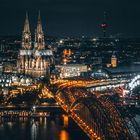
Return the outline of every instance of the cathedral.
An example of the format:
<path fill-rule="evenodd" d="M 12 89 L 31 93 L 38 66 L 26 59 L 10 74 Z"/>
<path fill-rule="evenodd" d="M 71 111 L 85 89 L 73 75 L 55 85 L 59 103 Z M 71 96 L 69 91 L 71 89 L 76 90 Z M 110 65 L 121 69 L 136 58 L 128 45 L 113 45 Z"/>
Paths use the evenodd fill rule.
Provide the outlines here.
<path fill-rule="evenodd" d="M 32 41 L 30 29 L 29 24 L 28 14 L 26 12 L 26 17 L 25 21 L 24 28 L 22 35 L 21 48 L 19 52 L 17 63 L 18 72 L 21 73 L 35 77 L 47 76 L 49 72 L 49 67 L 53 60 L 52 61 L 53 56 L 53 52 L 49 49 L 46 49 L 45 43 L 43 30 L 42 27 L 40 12 L 39 11 L 37 26 L 35 32 L 35 38 L 33 42 Z"/>

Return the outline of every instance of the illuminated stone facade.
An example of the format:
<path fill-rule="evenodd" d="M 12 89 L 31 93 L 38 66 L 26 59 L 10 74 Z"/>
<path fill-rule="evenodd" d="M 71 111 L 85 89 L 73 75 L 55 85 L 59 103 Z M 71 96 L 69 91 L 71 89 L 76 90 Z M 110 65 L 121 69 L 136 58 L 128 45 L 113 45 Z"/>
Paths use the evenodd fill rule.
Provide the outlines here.
<path fill-rule="evenodd" d="M 26 18 L 23 32 L 22 37 L 21 49 L 20 49 L 18 57 L 17 66 L 19 72 L 22 73 L 33 76 L 33 77 L 37 77 L 46 76 L 46 75 L 48 72 L 49 66 L 52 60 L 52 58 L 51 60 L 53 54 L 51 50 L 49 49 L 46 50 L 45 47 L 44 35 L 42 27 L 40 14 L 39 12 L 37 27 L 35 31 L 35 39 L 33 45 L 32 44 L 31 38 L 31 34 L 29 26 L 28 14 L 26 14 Z"/>

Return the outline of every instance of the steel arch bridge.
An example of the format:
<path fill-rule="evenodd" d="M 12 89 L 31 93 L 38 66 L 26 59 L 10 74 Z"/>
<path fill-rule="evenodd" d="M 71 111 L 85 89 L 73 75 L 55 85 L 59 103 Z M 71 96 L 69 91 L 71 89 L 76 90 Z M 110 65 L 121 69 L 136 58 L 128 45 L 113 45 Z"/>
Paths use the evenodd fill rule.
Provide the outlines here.
<path fill-rule="evenodd" d="M 136 75 L 138 76 L 135 76 L 127 86 L 127 89 L 130 90 L 130 96 L 134 93 L 132 92 L 136 87 L 140 86 L 140 75 Z"/>
<path fill-rule="evenodd" d="M 91 140 L 123 140 L 121 139 L 130 140 L 139 140 L 140 138 L 140 132 L 139 127 L 134 119 L 132 119 L 131 114 L 130 116 L 128 112 L 127 116 L 124 116 L 118 109 L 110 100 L 108 97 L 104 96 L 97 97 L 92 93 L 86 90 L 86 88 L 82 87 L 73 87 L 65 85 L 60 86 L 56 85 L 54 86 L 59 88 L 58 89 L 54 94 L 54 98 L 60 105 L 85 133 L 88 135 Z"/>

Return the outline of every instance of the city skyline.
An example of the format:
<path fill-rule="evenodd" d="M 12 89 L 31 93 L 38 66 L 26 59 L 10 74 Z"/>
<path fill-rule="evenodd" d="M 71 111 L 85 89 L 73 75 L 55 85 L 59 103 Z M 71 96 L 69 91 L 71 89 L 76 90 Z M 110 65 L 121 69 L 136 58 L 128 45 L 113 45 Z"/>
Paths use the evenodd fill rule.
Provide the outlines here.
<path fill-rule="evenodd" d="M 108 35 L 119 35 L 127 37 L 139 37 L 140 35 L 138 28 L 139 28 L 140 21 L 139 19 L 140 11 L 138 6 L 140 2 L 136 1 L 132 3 L 133 2 L 127 1 L 109 1 L 105 2 L 100 0 L 99 1 L 95 0 L 94 1 L 90 0 L 84 1 L 86 0 L 78 1 L 71 0 L 66 1 L 62 0 L 57 1 L 55 0 L 46 0 L 48 1 L 43 0 L 39 1 L 40 0 L 31 1 L 33 0 L 27 1 L 28 0 L 18 2 L 17 0 L 12 1 L 8 0 L 4 1 L 1 1 L 0 10 L 0 18 L 2 19 L 0 29 L 1 30 L 0 35 L 21 35 L 21 29 L 23 28 L 22 24 L 25 18 L 26 11 L 28 10 L 31 27 L 31 31 L 33 32 L 36 25 L 36 21 L 38 10 L 41 10 L 42 21 L 44 28 L 44 32 L 46 35 L 63 36 L 83 36 L 81 35 L 90 36 L 97 36 L 102 37 L 102 33 L 100 25 L 103 21 L 103 12 L 106 11 L 107 13 L 107 20 L 109 27 L 108 31 Z M 10 26 L 8 25 L 10 20 Z"/>
<path fill-rule="evenodd" d="M 106 1 L 100 0 L 11 0 L 1 0 L 0 3 L 0 95 L 0 140 L 77 140 L 140 140 L 140 47 L 140 34 L 139 30 L 140 20 L 140 2 L 137 0 L 133 1 L 127 0 L 110 0 Z"/>

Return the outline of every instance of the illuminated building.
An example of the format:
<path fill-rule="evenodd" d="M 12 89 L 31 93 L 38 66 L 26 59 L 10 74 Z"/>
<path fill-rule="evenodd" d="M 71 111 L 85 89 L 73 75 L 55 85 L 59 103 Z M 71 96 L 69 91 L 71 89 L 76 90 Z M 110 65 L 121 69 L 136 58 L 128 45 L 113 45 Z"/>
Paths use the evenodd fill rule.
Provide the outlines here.
<path fill-rule="evenodd" d="M 0 74 L 2 74 L 3 70 L 3 65 L 0 65 Z"/>
<path fill-rule="evenodd" d="M 46 76 L 49 68 L 49 66 L 51 62 L 51 57 L 53 54 L 51 50 L 49 49 L 46 50 L 45 47 L 44 35 L 42 27 L 41 19 L 40 15 L 40 11 L 39 13 L 37 27 L 35 31 L 35 38 L 34 45 L 32 45 L 31 36 L 30 28 L 29 25 L 28 14 L 26 14 L 26 18 L 23 32 L 22 36 L 22 40 L 21 47 L 18 58 L 17 67 L 19 72 L 22 73 L 28 74 L 33 76 L 34 77 Z"/>
<path fill-rule="evenodd" d="M 67 64 L 68 61 L 72 53 L 71 49 L 64 49 L 63 52 L 63 64 Z"/>
<path fill-rule="evenodd" d="M 28 85 L 32 84 L 32 78 L 30 77 L 25 76 L 21 75 L 19 76 L 15 74 L 10 74 L 4 73 L 6 74 L 2 74 L 0 78 L 0 87 L 11 87 L 15 85 L 15 86 L 18 85 Z"/>
<path fill-rule="evenodd" d="M 111 60 L 111 66 L 115 68 L 116 66 L 117 68 L 117 59 L 115 55 L 112 55 Z"/>
<path fill-rule="evenodd" d="M 72 77 L 81 76 L 79 75 L 83 72 L 87 72 L 88 70 L 87 65 L 77 64 L 68 64 L 64 65 L 59 65 L 55 67 L 60 71 L 60 78 L 65 78 Z"/>
<path fill-rule="evenodd" d="M 15 68 L 13 66 L 9 64 L 10 65 L 6 64 L 8 65 L 3 66 L 3 72 L 8 73 L 13 72 L 13 68 Z"/>
<path fill-rule="evenodd" d="M 71 56 L 72 52 L 71 53 L 71 49 L 64 49 L 63 52 L 63 56 Z"/>

